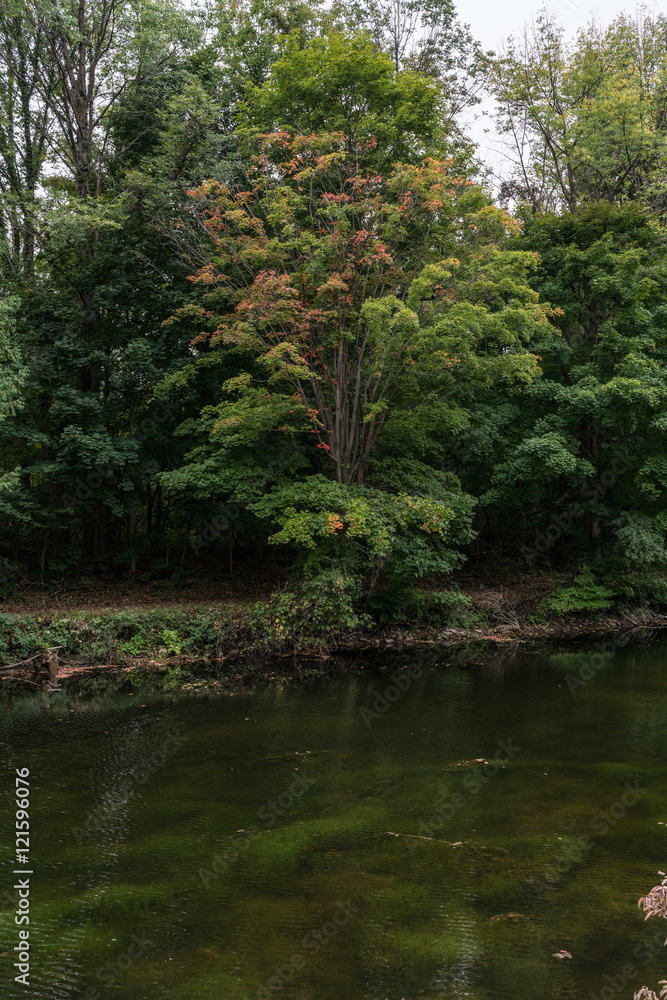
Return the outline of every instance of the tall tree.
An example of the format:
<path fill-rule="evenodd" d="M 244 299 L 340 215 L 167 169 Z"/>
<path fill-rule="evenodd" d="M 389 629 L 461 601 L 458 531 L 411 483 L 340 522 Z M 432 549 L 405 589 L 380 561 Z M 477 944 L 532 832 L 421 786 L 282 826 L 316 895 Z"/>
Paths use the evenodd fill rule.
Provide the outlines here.
<path fill-rule="evenodd" d="M 487 56 L 473 37 L 468 26 L 457 21 L 455 5 L 449 0 L 355 0 L 351 3 L 333 3 L 331 12 L 340 16 L 343 22 L 366 29 L 380 49 L 391 55 L 395 70 L 410 68 L 439 80 L 447 113 L 452 119 L 465 109 L 479 102 Z"/>
<path fill-rule="evenodd" d="M 559 547 L 573 550 L 575 561 L 610 559 L 622 554 L 638 565 L 663 564 L 666 558 L 667 448 L 663 417 L 666 395 L 667 326 L 664 302 L 667 283 L 666 233 L 660 223 L 632 205 L 618 207 L 601 204 L 581 208 L 577 213 L 528 218 L 521 246 L 539 253 L 540 263 L 530 283 L 559 310 L 550 320 L 560 335 L 537 345 L 544 377 L 526 389 L 523 410 L 506 419 L 494 466 L 493 481 L 484 502 L 498 510 L 505 509 L 514 520 L 520 511 L 527 523 L 526 545 L 537 558 L 536 536 L 542 537 L 552 512 L 569 524 Z"/>
<path fill-rule="evenodd" d="M 216 250 L 213 261 L 199 271 L 195 279 L 207 289 L 207 308 L 215 307 L 213 343 L 230 344 L 256 355 L 270 382 L 292 387 L 297 408 L 331 461 L 338 482 L 365 481 L 367 461 L 413 367 L 439 370 L 444 384 L 481 365 L 488 378 L 495 368 L 506 378 L 529 378 L 535 361 L 521 346 L 544 322 L 545 312 L 522 280 L 532 258 L 505 254 L 496 246 L 513 224 L 437 159 L 412 167 L 397 164 L 384 180 L 376 171 L 360 166 L 367 150 L 348 152 L 345 136 L 291 138 L 282 132 L 268 138 L 249 178 L 250 186 L 235 190 L 215 184 L 200 187 L 197 196 Z M 250 373 L 228 385 L 231 393 L 255 394 Z M 220 303 L 232 307 L 228 314 L 218 315 Z"/>
<path fill-rule="evenodd" d="M 505 193 L 516 200 L 528 200 L 535 211 L 565 208 L 572 212 L 585 202 L 599 200 L 614 204 L 635 200 L 657 208 L 664 208 L 667 197 L 665 178 L 665 140 L 667 125 L 667 18 L 662 13 L 652 17 L 644 10 L 637 19 L 621 15 L 605 30 L 592 23 L 571 46 L 545 10 L 520 40 L 509 39 L 505 54 L 497 60 L 490 82 L 498 104 L 498 121 L 514 161 L 513 176 L 506 178 Z"/>
<path fill-rule="evenodd" d="M 136 532 L 138 512 L 153 506 L 155 475 L 165 460 L 165 411 L 153 421 L 154 390 L 177 354 L 179 366 L 188 346 L 178 339 L 173 343 L 159 324 L 182 301 L 185 273 L 171 246 L 165 244 L 151 222 L 146 185 L 126 181 L 127 168 L 138 165 L 132 154 L 145 138 L 143 125 L 135 118 L 134 128 L 116 129 L 121 104 L 129 111 L 140 88 L 157 90 L 190 56 L 202 37 L 197 19 L 172 3 L 130 3 L 119 0 L 82 1 L 74 5 L 38 4 L 26 12 L 26 29 L 41 45 L 28 104 L 31 114 L 41 107 L 48 110 L 42 149 L 53 161 L 43 177 L 32 213 L 39 280 L 16 312 L 16 337 L 30 370 L 21 414 L 3 420 L 3 464 L 7 471 L 20 468 L 5 490 L 6 512 L 40 532 L 42 553 L 48 539 L 98 557 L 124 546 Z M 173 204 L 175 173 L 186 173 L 196 143 L 174 107 L 168 123 L 158 118 L 156 146 L 164 145 L 161 167 L 169 160 L 168 193 L 162 188 L 158 195 Z M 141 427 L 145 419 L 156 424 L 149 434 Z M 192 95 L 195 66 L 187 81 Z"/>
<path fill-rule="evenodd" d="M 285 55 L 274 63 L 270 77 L 262 86 L 248 90 L 246 102 L 238 112 L 240 124 L 253 141 L 256 134 L 285 129 L 293 136 L 337 132 L 345 135 L 348 151 L 355 150 L 375 164 L 412 160 L 442 149 L 447 125 L 442 113 L 440 89 L 435 82 L 411 70 L 395 71 L 390 58 L 375 47 L 367 35 L 335 33 L 329 36 L 315 38 L 306 48 L 299 48 L 294 40 L 287 40 Z"/>
<path fill-rule="evenodd" d="M 34 275 L 36 191 L 42 174 L 50 126 L 49 102 L 54 84 L 54 70 L 46 56 L 46 39 L 43 31 L 34 21 L 25 5 L 17 0 L 9 0 L 0 11 L 0 173 L 0 236 L 5 273 L 10 282 L 31 282 Z"/>
<path fill-rule="evenodd" d="M 372 136 L 358 136 L 353 147 L 345 134 L 293 136 L 284 131 L 264 136 L 243 184 L 206 183 L 193 193 L 197 213 L 211 241 L 212 258 L 193 278 L 204 289 L 203 305 L 182 310 L 175 319 L 195 325 L 201 367 L 226 366 L 235 355 L 242 370 L 222 384 L 222 400 L 202 413 L 202 437 L 183 468 L 162 478 L 173 488 L 188 488 L 196 493 L 225 485 L 228 499 L 249 504 L 255 514 L 280 528 L 271 540 L 304 548 L 310 573 L 338 568 L 372 589 L 381 570 L 394 579 L 451 571 L 459 558 L 447 542 L 469 540 L 470 498 L 462 495 L 456 479 L 428 466 L 429 439 L 452 435 L 467 419 L 460 402 L 467 386 L 499 380 L 518 391 L 540 373 L 528 342 L 547 327 L 548 312 L 525 281 L 535 257 L 502 248 L 516 225 L 441 158 L 389 165 Z M 278 438 L 296 441 L 297 462 L 280 464 L 257 474 L 248 468 L 249 450 Z M 420 442 L 410 456 L 405 453 L 405 440 Z M 422 120 L 420 109 L 409 105 L 417 123 Z M 393 109 L 398 120 L 405 112 L 397 101 Z"/>
<path fill-rule="evenodd" d="M 78 196 L 85 198 L 100 193 L 104 166 L 110 154 L 108 121 L 118 99 L 147 77 L 157 73 L 195 37 L 193 22 L 185 17 L 178 4 L 161 0 L 77 0 L 73 3 L 53 3 L 43 0 L 34 7 L 33 32 L 43 35 L 45 51 L 36 78 L 36 91 L 44 105 L 49 109 L 58 128 L 51 136 L 50 153 L 55 162 L 60 162 L 74 179 Z M 48 86 L 53 73 L 57 85 Z"/>

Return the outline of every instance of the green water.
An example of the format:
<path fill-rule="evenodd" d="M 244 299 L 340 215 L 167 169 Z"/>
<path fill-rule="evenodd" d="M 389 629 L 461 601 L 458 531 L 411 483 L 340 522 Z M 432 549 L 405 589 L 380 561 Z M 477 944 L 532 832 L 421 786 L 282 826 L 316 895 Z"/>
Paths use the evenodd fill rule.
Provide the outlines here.
<path fill-rule="evenodd" d="M 0 995 L 4 998 L 135 1000 L 417 1000 L 541 1000 L 630 997 L 644 982 L 654 987 L 667 971 L 663 921 L 644 922 L 636 903 L 667 863 L 667 642 L 659 640 L 626 646 L 594 660 L 582 649 L 550 655 L 505 650 L 473 660 L 448 651 L 390 660 L 389 671 L 402 667 L 402 691 L 390 687 L 386 710 L 369 717 L 376 695 L 392 684 L 389 674 L 367 667 L 356 677 L 203 698 L 129 693 L 85 700 L 57 692 L 1 704 L 1 825 Z M 13 801 L 14 772 L 30 768 L 30 972 L 28 988 L 14 982 L 15 921 Z M 551 957 L 561 948 L 573 954 L 570 961 Z M 570 690 L 581 669 L 590 679 Z"/>

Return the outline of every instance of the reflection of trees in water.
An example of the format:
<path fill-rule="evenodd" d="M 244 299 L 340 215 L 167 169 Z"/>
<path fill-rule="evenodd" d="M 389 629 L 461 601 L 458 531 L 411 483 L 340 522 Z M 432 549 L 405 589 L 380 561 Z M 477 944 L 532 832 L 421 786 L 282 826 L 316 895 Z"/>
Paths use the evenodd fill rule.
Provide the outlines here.
<path fill-rule="evenodd" d="M 475 959 L 470 956 L 462 956 L 451 968 L 440 971 L 429 981 L 429 989 L 433 991 L 433 1000 L 475 1000 L 476 996 L 472 982 L 475 963 Z"/>

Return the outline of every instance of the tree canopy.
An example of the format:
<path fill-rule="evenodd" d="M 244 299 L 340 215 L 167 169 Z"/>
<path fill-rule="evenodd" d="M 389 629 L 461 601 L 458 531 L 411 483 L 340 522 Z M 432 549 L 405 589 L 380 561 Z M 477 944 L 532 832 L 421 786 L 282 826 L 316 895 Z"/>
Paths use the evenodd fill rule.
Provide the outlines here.
<path fill-rule="evenodd" d="M 450 574 L 466 561 L 509 560 L 521 568 L 568 570 L 597 605 L 611 594 L 663 602 L 667 520 L 665 437 L 665 117 L 667 25 L 664 15 L 622 16 L 567 39 L 546 13 L 498 56 L 483 52 L 450 4 L 422 0 L 368 0 L 331 4 L 245 0 L 189 7 L 174 0 L 77 0 L 71 3 L 4 4 L 0 25 L 0 546 L 17 579 L 48 583 L 79 573 L 118 575 L 218 572 L 218 564 L 280 563 L 290 574 L 294 593 L 329 595 L 341 613 L 401 615 L 425 580 L 444 608 L 454 599 Z M 461 114 L 478 100 L 483 88 L 495 98 L 508 152 L 504 179 L 491 189 Z"/>

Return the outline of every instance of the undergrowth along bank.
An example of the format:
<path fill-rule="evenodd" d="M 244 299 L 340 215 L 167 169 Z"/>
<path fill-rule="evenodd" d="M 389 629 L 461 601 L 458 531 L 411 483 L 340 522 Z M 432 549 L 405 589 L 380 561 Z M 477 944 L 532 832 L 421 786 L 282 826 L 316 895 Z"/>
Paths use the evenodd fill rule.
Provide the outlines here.
<path fill-rule="evenodd" d="M 356 612 L 344 590 L 334 590 L 325 606 L 307 593 L 274 595 L 272 599 L 244 604 L 183 605 L 141 609 L 83 610 L 43 613 L 0 612 L 0 676 L 14 669 L 39 669 L 47 666 L 52 672 L 103 665 L 120 668 L 232 661 L 251 655 L 298 654 L 321 656 L 334 651 L 357 651 L 395 644 L 405 648 L 422 642 L 463 641 L 483 636 L 505 641 L 529 637 L 563 635 L 640 625 L 663 628 L 667 621 L 664 608 L 618 602 L 591 590 L 590 581 L 577 579 L 574 585 L 559 587 L 537 605 L 520 608 L 499 601 L 484 612 L 463 595 L 449 605 L 426 603 L 409 617 L 398 621 Z"/>
<path fill-rule="evenodd" d="M 254 607 L 235 606 L 231 608 L 186 607 L 139 610 L 122 610 L 92 613 L 83 611 L 49 615 L 0 613 L 0 663 L 6 667 L 12 664 L 24 664 L 33 657 L 55 650 L 60 663 L 85 666 L 94 662 L 122 666 L 137 660 L 165 661 L 180 656 L 201 659 L 216 659 L 240 642 L 253 647 L 268 639 L 267 623 Z"/>

